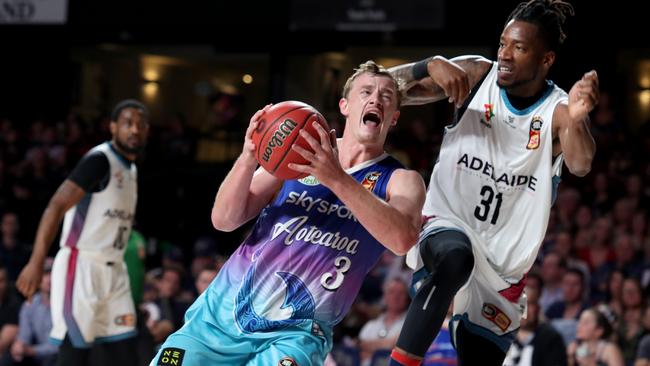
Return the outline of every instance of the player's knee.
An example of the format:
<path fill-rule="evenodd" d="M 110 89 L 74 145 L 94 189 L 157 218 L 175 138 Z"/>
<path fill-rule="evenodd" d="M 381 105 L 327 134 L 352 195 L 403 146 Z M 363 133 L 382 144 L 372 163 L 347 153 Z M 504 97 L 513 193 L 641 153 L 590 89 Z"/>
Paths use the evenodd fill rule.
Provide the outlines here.
<path fill-rule="evenodd" d="M 474 265 L 474 257 L 471 248 L 464 246 L 459 246 L 446 253 L 440 264 L 439 269 L 440 273 L 443 274 L 447 281 L 449 281 L 455 289 L 458 289 L 466 283 L 472 272 Z"/>
<path fill-rule="evenodd" d="M 420 255 L 427 269 L 433 274 L 443 272 L 440 274 L 446 277 L 453 273 L 459 275 L 461 280 L 466 281 L 473 268 L 474 260 L 472 249 L 471 242 L 467 235 L 459 231 L 451 230 L 446 230 L 426 238 L 420 246 Z"/>

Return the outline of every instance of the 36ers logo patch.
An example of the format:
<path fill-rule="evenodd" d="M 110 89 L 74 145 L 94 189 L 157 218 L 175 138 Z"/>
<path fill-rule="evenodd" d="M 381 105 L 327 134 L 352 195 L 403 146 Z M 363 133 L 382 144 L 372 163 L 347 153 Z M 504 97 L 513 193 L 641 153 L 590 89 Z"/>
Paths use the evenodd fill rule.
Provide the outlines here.
<path fill-rule="evenodd" d="M 379 178 L 379 176 L 383 173 L 379 172 L 371 172 L 367 174 L 366 175 L 361 183 L 361 185 L 365 188 L 370 191 L 374 191 L 373 190 Z"/>
<path fill-rule="evenodd" d="M 296 361 L 289 357 L 284 357 L 278 362 L 278 366 L 298 366 L 298 364 Z"/>
<path fill-rule="evenodd" d="M 487 319 L 497 325 L 501 331 L 506 332 L 512 321 L 510 319 L 503 311 L 496 306 L 490 303 L 484 303 L 482 309 L 482 315 Z"/>
<path fill-rule="evenodd" d="M 541 129 L 543 122 L 542 118 L 539 116 L 534 116 L 531 121 L 530 126 L 528 143 L 526 147 L 528 150 L 533 150 L 539 148 L 540 141 Z"/>
<path fill-rule="evenodd" d="M 117 187 L 118 189 L 122 189 L 123 187 L 124 177 L 122 173 L 122 171 L 118 170 L 113 176 L 115 179 L 117 183 Z"/>

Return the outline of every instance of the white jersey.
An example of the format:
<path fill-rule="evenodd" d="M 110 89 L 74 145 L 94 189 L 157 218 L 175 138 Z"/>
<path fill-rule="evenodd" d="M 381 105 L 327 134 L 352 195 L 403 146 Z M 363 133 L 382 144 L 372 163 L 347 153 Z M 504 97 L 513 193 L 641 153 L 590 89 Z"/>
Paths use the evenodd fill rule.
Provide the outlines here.
<path fill-rule="evenodd" d="M 83 252 L 93 252 L 108 260 L 122 261 L 126 244 L 130 234 L 136 206 L 137 196 L 137 173 L 136 166 L 117 154 L 108 142 L 99 145 L 92 149 L 89 154 L 98 151 L 102 153 L 107 157 L 110 168 L 110 177 L 107 186 L 102 190 L 96 193 L 88 192 L 77 205 L 66 212 L 63 227 L 60 243 L 61 247 L 77 248 Z"/>
<path fill-rule="evenodd" d="M 550 82 L 546 93 L 534 104 L 524 110 L 517 110 L 510 103 L 504 90 L 497 86 L 497 64 L 494 63 L 457 123 L 446 128 L 438 159 L 432 174 L 423 211 L 424 216 L 435 217 L 428 227 L 449 225 L 461 229 L 471 238 L 474 249 L 505 280 L 511 283 L 518 281 L 532 266 L 546 231 L 555 188 L 553 177 L 561 166 L 561 159 L 553 166 L 552 118 L 557 103 L 567 103 L 568 98 L 565 92 Z"/>

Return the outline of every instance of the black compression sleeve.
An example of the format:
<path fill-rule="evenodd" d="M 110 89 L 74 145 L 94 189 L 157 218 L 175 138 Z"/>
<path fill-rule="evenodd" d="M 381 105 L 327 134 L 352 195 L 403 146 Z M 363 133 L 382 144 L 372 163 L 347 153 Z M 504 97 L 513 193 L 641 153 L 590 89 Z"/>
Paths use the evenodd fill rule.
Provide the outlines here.
<path fill-rule="evenodd" d="M 423 60 L 416 62 L 413 66 L 412 71 L 412 75 L 414 80 L 420 80 L 424 78 L 429 76 L 428 69 L 428 63 L 432 58 L 430 57 Z"/>
<path fill-rule="evenodd" d="M 108 183 L 110 176 L 110 168 L 108 158 L 102 153 L 98 151 L 85 155 L 79 162 L 68 178 L 69 179 L 77 184 L 86 192 L 97 192 L 103 190 Z"/>

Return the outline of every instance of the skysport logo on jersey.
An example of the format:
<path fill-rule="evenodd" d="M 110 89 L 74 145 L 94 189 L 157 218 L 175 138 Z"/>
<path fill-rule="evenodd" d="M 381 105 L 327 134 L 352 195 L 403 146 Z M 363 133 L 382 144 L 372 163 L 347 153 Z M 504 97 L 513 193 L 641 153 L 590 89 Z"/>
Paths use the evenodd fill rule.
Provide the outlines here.
<path fill-rule="evenodd" d="M 530 126 L 529 135 L 529 139 L 528 143 L 526 147 L 529 150 L 533 150 L 538 148 L 540 143 L 541 128 L 543 124 L 543 119 L 539 116 L 534 116 L 531 121 Z"/>
<path fill-rule="evenodd" d="M 480 123 L 489 128 L 491 128 L 491 118 L 495 116 L 493 112 L 493 104 L 489 103 L 485 103 L 487 104 L 484 104 L 484 117 L 486 118 L 480 118 Z"/>
<path fill-rule="evenodd" d="M 362 186 L 368 190 L 372 192 L 379 178 L 379 176 L 383 173 L 379 172 L 371 172 L 367 174 L 366 175 L 361 183 Z"/>

